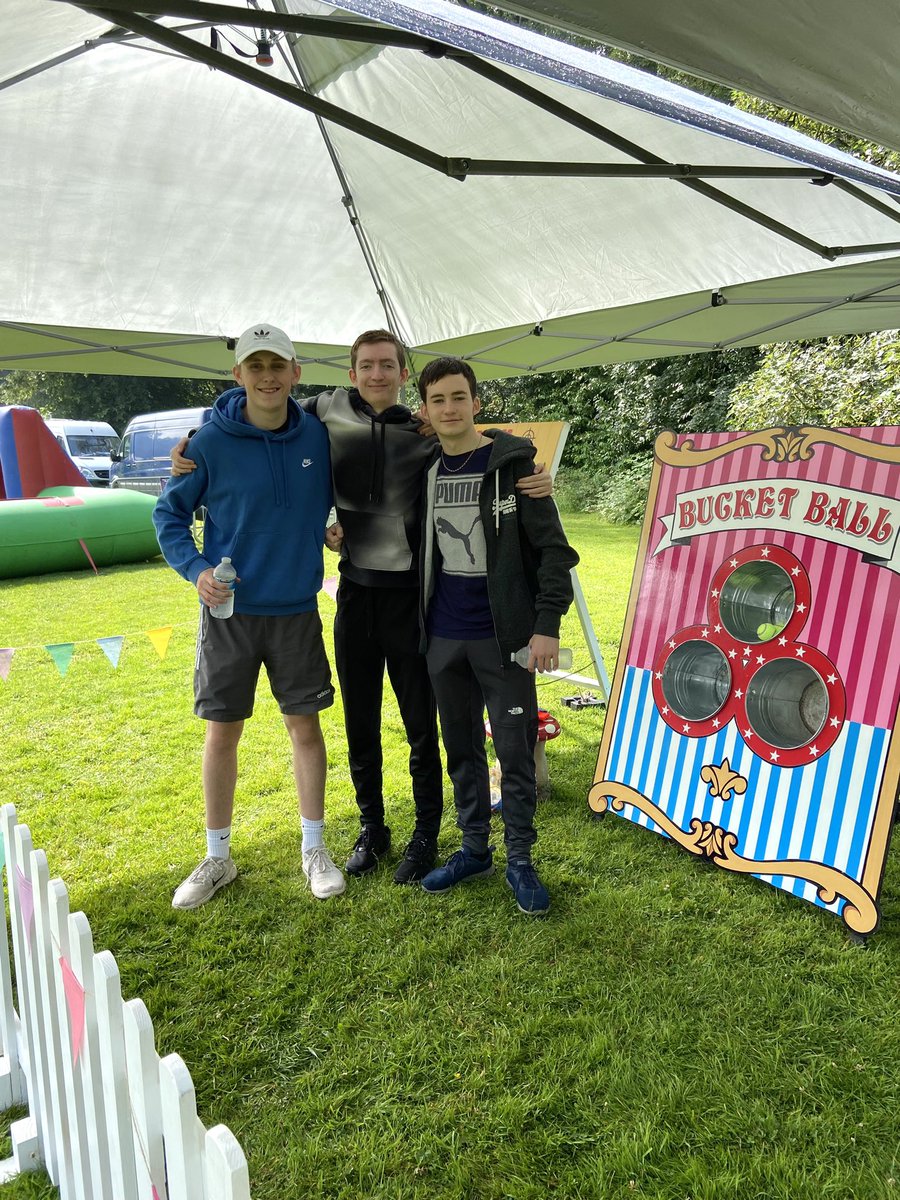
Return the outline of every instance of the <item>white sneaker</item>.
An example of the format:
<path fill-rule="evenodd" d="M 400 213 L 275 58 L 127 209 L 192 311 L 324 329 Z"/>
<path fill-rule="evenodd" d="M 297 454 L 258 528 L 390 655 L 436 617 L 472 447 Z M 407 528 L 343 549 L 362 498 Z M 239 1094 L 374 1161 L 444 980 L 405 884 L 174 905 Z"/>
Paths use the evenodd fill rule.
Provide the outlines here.
<path fill-rule="evenodd" d="M 323 844 L 312 849 L 303 851 L 302 860 L 303 871 L 309 882 L 312 893 L 316 898 L 323 899 L 343 893 L 346 888 L 346 881 L 343 874 L 330 857 Z"/>
<path fill-rule="evenodd" d="M 219 890 L 232 882 L 237 877 L 237 868 L 231 857 L 226 859 L 207 857 L 198 866 L 176 890 L 173 897 L 172 906 L 178 909 L 195 909 L 207 902 Z"/>

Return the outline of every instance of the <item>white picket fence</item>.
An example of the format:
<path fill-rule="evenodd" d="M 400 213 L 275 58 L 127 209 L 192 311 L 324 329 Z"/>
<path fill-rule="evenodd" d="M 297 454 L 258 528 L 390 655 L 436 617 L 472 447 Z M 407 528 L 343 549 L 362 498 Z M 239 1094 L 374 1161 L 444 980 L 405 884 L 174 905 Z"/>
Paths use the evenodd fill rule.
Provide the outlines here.
<path fill-rule="evenodd" d="M 251 1200 L 245 1155 L 231 1132 L 223 1124 L 206 1131 L 197 1114 L 193 1084 L 183 1060 L 176 1054 L 158 1058 L 150 1016 L 141 999 L 122 1001 L 118 966 L 109 951 L 94 952 L 91 930 L 83 912 L 70 913 L 66 887 L 60 879 L 50 879 L 45 852 L 33 849 L 28 827 L 17 822 L 15 807 L 9 803 L 0 809 L 0 820 L 6 856 L 6 904 L 1 902 L 0 962 L 0 1111 L 24 1103 L 30 1115 L 11 1124 L 12 1158 L 0 1163 L 0 1184 L 23 1171 L 44 1167 L 64 1200 Z M 15 966 L 14 977 L 10 968 L 10 930 Z M 65 978 L 77 1001 L 66 995 Z M 85 1016 L 80 1021 L 81 989 Z"/>

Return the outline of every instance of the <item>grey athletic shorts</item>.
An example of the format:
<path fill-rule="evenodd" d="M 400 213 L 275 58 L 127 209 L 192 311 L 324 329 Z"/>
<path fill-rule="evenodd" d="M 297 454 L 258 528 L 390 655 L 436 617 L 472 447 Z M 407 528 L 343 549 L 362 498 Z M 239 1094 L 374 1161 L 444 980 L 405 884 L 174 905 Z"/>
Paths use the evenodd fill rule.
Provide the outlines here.
<path fill-rule="evenodd" d="M 332 705 L 334 698 L 330 667 L 324 649 L 321 620 L 317 611 L 280 616 L 259 616 L 235 613 L 228 619 L 211 618 L 206 605 L 201 605 L 194 678 L 195 714 L 206 720 L 225 722 L 244 720 L 252 715 L 260 666 L 265 665 L 272 693 L 284 715 L 313 714 Z"/>

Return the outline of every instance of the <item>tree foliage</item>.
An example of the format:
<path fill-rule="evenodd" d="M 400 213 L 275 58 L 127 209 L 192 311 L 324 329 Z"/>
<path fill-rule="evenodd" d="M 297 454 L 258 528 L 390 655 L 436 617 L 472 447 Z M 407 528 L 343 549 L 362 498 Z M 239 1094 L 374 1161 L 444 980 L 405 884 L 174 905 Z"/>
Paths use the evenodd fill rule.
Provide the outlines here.
<path fill-rule="evenodd" d="M 895 330 L 871 334 L 833 338 L 811 343 L 777 344 L 767 348 L 756 371 L 736 385 L 732 398 L 729 428 L 753 429 L 779 425 L 867 426 L 900 424 L 900 337 Z"/>

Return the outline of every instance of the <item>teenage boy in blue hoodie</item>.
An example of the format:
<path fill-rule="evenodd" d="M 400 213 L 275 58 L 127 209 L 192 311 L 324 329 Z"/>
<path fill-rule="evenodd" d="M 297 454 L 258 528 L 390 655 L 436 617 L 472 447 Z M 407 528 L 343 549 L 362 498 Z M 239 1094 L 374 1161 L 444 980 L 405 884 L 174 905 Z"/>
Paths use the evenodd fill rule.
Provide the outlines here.
<path fill-rule="evenodd" d="M 322 547 L 332 496 L 328 435 L 320 422 L 301 410 L 290 391 L 301 375 L 290 338 L 272 325 L 257 324 L 238 338 L 233 374 L 238 386 L 217 398 L 210 420 L 190 442 L 196 470 L 169 481 L 153 512 L 158 541 L 168 564 L 197 587 L 201 607 L 194 681 L 196 714 L 207 722 L 202 773 L 206 815 L 207 855 L 173 894 L 174 908 L 196 909 L 237 876 L 229 849 L 237 772 L 237 751 L 246 718 L 251 717 L 260 665 L 264 665 L 291 741 L 302 828 L 302 867 L 315 897 L 323 899 L 345 891 L 345 880 L 323 843 L 326 753 L 317 713 L 332 704 L 334 695 L 316 602 L 323 578 Z M 209 609 L 228 599 L 229 589 L 212 575 L 222 557 L 230 557 L 238 573 L 233 615 L 227 619 L 210 618 Z M 205 507 L 203 554 L 196 549 L 191 531 L 194 510 Z"/>

